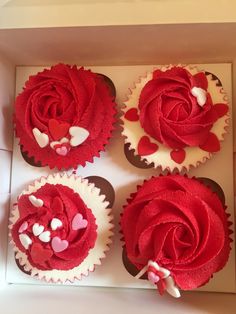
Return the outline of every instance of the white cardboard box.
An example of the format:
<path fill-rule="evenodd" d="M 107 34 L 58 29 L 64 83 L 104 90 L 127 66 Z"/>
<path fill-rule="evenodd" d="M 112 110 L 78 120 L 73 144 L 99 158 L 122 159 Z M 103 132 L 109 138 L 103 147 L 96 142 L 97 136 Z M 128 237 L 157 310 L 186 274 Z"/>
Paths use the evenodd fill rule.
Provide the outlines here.
<path fill-rule="evenodd" d="M 87 163 L 85 167 L 78 167 L 77 174 L 84 177 L 95 175 L 103 177 L 111 183 L 115 192 L 115 202 L 113 206 L 114 222 L 115 224 L 113 242 L 105 260 L 102 261 L 102 265 L 96 268 L 96 271 L 92 273 L 87 277 L 80 281 L 76 281 L 73 285 L 84 286 L 119 287 L 126 288 L 156 288 L 147 281 L 139 280 L 135 279 L 126 271 L 122 262 L 122 244 L 120 240 L 119 227 L 120 214 L 128 196 L 132 192 L 136 190 L 137 184 L 141 184 L 143 180 L 159 174 L 161 170 L 155 169 L 139 169 L 130 164 L 125 157 L 124 150 L 124 139 L 121 135 L 121 131 L 117 123 L 115 132 L 106 148 L 106 152 L 102 153 L 100 158 L 95 158 L 93 163 Z M 233 139 L 232 124 L 230 123 L 227 136 L 222 144 L 222 148 L 220 153 L 216 154 L 204 164 L 195 169 L 190 169 L 189 176 L 206 177 L 214 180 L 221 186 L 225 194 L 228 213 L 232 215 L 232 222 L 234 223 L 234 201 L 233 178 Z M 16 202 L 17 197 L 25 187 L 38 178 L 57 171 L 51 170 L 47 167 L 38 168 L 28 165 L 22 157 L 19 149 L 18 140 L 14 140 L 13 149 L 11 185 L 12 204 Z M 129 88 L 137 80 L 140 75 L 144 75 L 146 72 L 158 67 L 157 65 L 149 65 L 141 66 L 112 66 L 92 67 L 91 69 L 97 73 L 102 73 L 111 78 L 115 85 L 117 90 L 116 105 L 121 106 L 126 97 Z M 230 258 L 226 266 L 222 271 L 214 275 L 214 277 L 209 283 L 200 289 L 205 291 L 230 292 L 236 292 L 235 283 L 235 248 L 233 247 L 231 251 Z M 231 64 L 199 64 L 198 68 L 203 69 L 214 74 L 219 77 L 229 98 L 230 115 L 232 111 L 231 108 Z M 10 283 L 38 284 L 42 284 L 42 282 L 28 276 L 20 271 L 16 265 L 14 258 L 14 252 L 9 244 L 6 281 Z M 20 92 L 29 76 L 43 70 L 44 67 L 24 67 L 16 67 L 16 96 Z M 219 168 L 225 164 L 227 168 Z M 232 228 L 234 231 L 234 225 L 233 223 Z"/>
<path fill-rule="evenodd" d="M 11 151 L 11 121 L 10 117 L 15 87 L 15 65 L 33 65 L 54 64 L 60 61 L 88 65 L 122 65 L 184 63 L 218 63 L 233 62 L 233 91 L 236 85 L 236 71 L 234 66 L 236 59 L 236 13 L 235 2 L 231 0 L 219 2 L 209 0 L 206 7 L 206 1 L 183 0 L 153 1 L 130 0 L 124 1 L 116 1 L 112 4 L 107 1 L 69 1 L 66 5 L 59 1 L 40 1 L 28 1 L 2 1 L 0 3 L 8 2 L 5 7 L 0 7 L 0 122 L 1 129 L 0 136 L 0 164 L 4 164 L 4 175 L 9 174 L 8 179 L 0 180 L 0 186 L 1 212 L 5 216 L 9 187 Z M 6 235 L 5 224 L 0 223 L 0 245 L 1 249 L 0 267 L 2 271 L 0 277 L 0 305 L 4 314 L 13 313 L 31 313 L 54 312 L 59 314 L 67 311 L 71 313 L 85 312 L 114 313 L 125 311 L 138 314 L 143 312 L 154 313 L 235 313 L 236 297 L 232 294 L 196 293 L 183 293 L 183 297 L 177 301 L 167 296 L 163 298 L 157 297 L 155 291 L 145 291 L 137 289 L 121 289 L 70 287 L 14 286 L 4 283 L 5 251 L 7 240 L 1 236 Z M 233 92 L 233 103 L 236 99 Z"/>

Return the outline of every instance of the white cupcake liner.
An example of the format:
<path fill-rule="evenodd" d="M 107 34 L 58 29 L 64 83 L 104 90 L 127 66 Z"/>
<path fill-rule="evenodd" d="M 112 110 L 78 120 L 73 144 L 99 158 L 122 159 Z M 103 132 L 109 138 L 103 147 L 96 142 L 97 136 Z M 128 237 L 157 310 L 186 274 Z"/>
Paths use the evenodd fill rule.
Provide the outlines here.
<path fill-rule="evenodd" d="M 125 139 L 125 143 L 130 144 L 129 149 L 134 151 L 134 154 L 138 156 L 148 164 L 153 163 L 155 168 L 159 168 L 163 171 L 166 170 L 172 172 L 176 170 L 180 172 L 182 170 L 188 171 L 192 167 L 196 168 L 201 164 L 205 162 L 212 157 L 213 153 L 205 151 L 198 147 L 185 147 L 186 156 L 184 161 L 180 164 L 176 162 L 170 157 L 170 153 L 173 149 L 166 146 L 149 136 L 141 126 L 140 121 L 130 121 L 124 118 L 126 112 L 132 108 L 138 108 L 139 97 L 142 89 L 152 78 L 153 73 L 156 69 L 151 72 L 147 72 L 145 76 L 140 76 L 138 80 L 130 90 L 129 94 L 124 102 L 125 108 L 123 109 L 122 124 L 122 134 Z M 212 75 L 207 75 L 208 83 L 208 90 L 211 95 L 213 103 L 221 103 L 228 104 L 228 98 L 224 90 L 221 86 L 217 86 L 217 80 L 213 80 Z M 223 141 L 229 125 L 229 113 L 228 113 L 217 120 L 211 130 L 217 137 L 220 142 Z M 139 141 L 144 136 L 148 136 L 151 142 L 157 144 L 159 148 L 158 151 L 152 154 L 144 156 L 140 156 L 137 149 Z M 199 70 L 196 65 L 177 65 L 189 71 L 193 75 L 194 75 L 200 72 L 204 72 L 206 70 Z M 172 65 L 160 67 L 163 72 L 173 67 Z"/>

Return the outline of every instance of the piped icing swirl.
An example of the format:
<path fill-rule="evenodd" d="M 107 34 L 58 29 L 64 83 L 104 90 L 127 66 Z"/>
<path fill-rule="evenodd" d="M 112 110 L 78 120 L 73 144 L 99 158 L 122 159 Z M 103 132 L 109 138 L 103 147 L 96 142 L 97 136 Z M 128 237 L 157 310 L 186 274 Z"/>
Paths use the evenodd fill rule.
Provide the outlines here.
<path fill-rule="evenodd" d="M 50 270 L 54 269 L 61 270 L 66 270 L 71 269 L 81 264 L 88 255 L 90 250 L 94 247 L 97 236 L 97 228 L 95 218 L 92 212 L 86 205 L 79 195 L 70 188 L 60 184 L 55 185 L 47 183 L 31 195 L 25 194 L 21 195 L 18 201 L 18 208 L 19 216 L 12 229 L 12 238 L 19 250 L 26 254 L 31 265 L 42 270 Z"/>
<path fill-rule="evenodd" d="M 128 259 L 143 273 L 143 269 L 148 271 L 148 275 L 157 285 L 160 293 L 169 288 L 170 280 L 172 285 L 171 290 L 173 294 L 178 295 L 173 289 L 191 290 L 207 283 L 214 273 L 222 269 L 225 265 L 228 259 L 230 251 L 230 244 L 229 231 L 225 207 L 221 202 L 218 196 L 207 187 L 194 178 L 178 175 L 170 175 L 166 176 L 154 177 L 147 181 L 133 194 L 125 207 L 121 220 L 121 225 Z M 156 270 L 150 269 L 150 260 L 157 265 Z M 162 269 L 168 272 L 168 276 L 163 273 Z"/>
<path fill-rule="evenodd" d="M 114 100 L 110 93 L 108 88 L 102 77 L 82 67 L 80 68 L 63 64 L 58 64 L 48 69 L 46 69 L 34 76 L 30 76 L 22 92 L 18 95 L 15 105 L 15 122 L 16 136 L 20 138 L 20 143 L 23 147 L 23 151 L 27 151 L 28 155 L 33 157 L 43 165 L 49 165 L 50 169 L 56 167 L 60 169 L 65 168 L 76 167 L 80 165 L 84 166 L 86 161 L 90 161 L 102 151 L 107 143 L 113 129 L 115 106 Z"/>
<path fill-rule="evenodd" d="M 208 91 L 208 81 L 203 71 L 193 75 L 185 68 L 175 66 L 165 71 L 158 70 L 154 70 L 152 79 L 146 83 L 141 92 L 138 105 L 140 112 L 140 123 L 146 133 L 159 142 L 173 149 L 182 149 L 186 147 L 192 147 L 196 146 L 208 151 L 216 151 L 220 149 L 220 145 L 218 139 L 211 131 L 214 124 L 217 120 L 228 112 L 228 106 L 223 103 L 213 104 L 211 95 Z M 209 138 L 213 138 L 216 143 L 213 148 L 208 144 Z"/>

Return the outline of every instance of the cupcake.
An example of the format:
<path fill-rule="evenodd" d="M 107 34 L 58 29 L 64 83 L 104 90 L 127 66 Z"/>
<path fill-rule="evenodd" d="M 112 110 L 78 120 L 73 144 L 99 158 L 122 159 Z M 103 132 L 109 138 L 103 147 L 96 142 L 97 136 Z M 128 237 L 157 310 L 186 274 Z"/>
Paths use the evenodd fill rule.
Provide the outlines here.
<path fill-rule="evenodd" d="M 26 160 L 33 160 L 34 164 L 44 166 L 48 165 L 51 168 L 65 169 L 74 168 L 80 165 L 84 167 L 86 162 L 92 162 L 94 157 L 98 157 L 111 136 L 115 120 L 114 116 L 116 112 L 115 107 L 114 96 L 111 92 L 112 88 L 107 82 L 108 78 L 100 74 L 97 74 L 83 68 L 79 68 L 63 64 L 57 64 L 49 69 L 45 69 L 34 76 L 30 76 L 24 87 L 23 91 L 17 96 L 15 104 L 15 114 L 14 118 L 15 126 L 15 132 L 19 142 L 23 155 Z"/>
<path fill-rule="evenodd" d="M 88 276 L 89 272 L 94 271 L 95 265 L 101 265 L 101 259 L 105 257 L 105 252 L 108 251 L 111 240 L 113 226 L 111 222 L 112 218 L 110 214 L 111 209 L 107 207 L 109 203 L 105 200 L 105 196 L 100 194 L 100 190 L 86 180 L 74 175 L 69 176 L 65 174 L 56 174 L 43 177 L 29 186 L 27 190 L 23 191 L 13 209 L 11 213 L 10 224 L 10 233 L 15 253 L 15 257 L 20 268 L 25 272 L 36 278 L 55 283 L 73 282 L 77 279 L 80 280 L 82 275 Z"/>
<path fill-rule="evenodd" d="M 153 177 L 138 188 L 137 192 L 131 195 L 121 218 L 121 226 L 124 243 L 124 252 L 128 261 L 136 271 L 136 278 L 145 278 L 158 287 L 159 294 L 166 292 L 176 298 L 180 297 L 180 290 L 191 290 L 204 285 L 212 278 L 213 274 L 221 270 L 226 264 L 229 257 L 231 240 L 229 236 L 232 231 L 228 229 L 231 224 L 228 220 L 229 215 L 225 213 L 226 207 L 216 193 L 206 185 L 194 178 L 190 178 L 176 174 L 165 176 Z"/>
<path fill-rule="evenodd" d="M 164 170 L 173 171 L 189 170 L 191 166 L 196 167 L 200 164 L 211 158 L 213 153 L 218 152 L 221 146 L 219 142 L 223 140 L 228 122 L 228 99 L 218 78 L 206 71 L 199 71 L 196 66 L 174 66 L 170 65 L 155 70 L 142 77 L 131 91 L 125 104 L 124 113 L 122 117 L 123 127 L 123 134 L 131 152 L 149 165 L 151 164 L 155 167 L 160 167 Z"/>

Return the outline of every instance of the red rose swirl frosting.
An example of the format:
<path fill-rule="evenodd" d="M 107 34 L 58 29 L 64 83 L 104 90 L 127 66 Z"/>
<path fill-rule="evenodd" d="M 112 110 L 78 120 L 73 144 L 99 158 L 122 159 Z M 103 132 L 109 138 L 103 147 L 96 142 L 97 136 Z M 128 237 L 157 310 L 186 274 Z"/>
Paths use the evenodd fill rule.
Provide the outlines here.
<path fill-rule="evenodd" d="M 115 109 L 115 104 L 113 98 L 110 94 L 108 87 L 102 77 L 82 67 L 71 66 L 62 64 L 58 64 L 35 75 L 30 77 L 26 83 L 23 91 L 18 95 L 15 105 L 15 123 L 16 135 L 20 140 L 20 144 L 27 153 L 29 157 L 33 156 L 36 162 L 41 162 L 42 165 L 49 165 L 50 168 L 66 169 L 80 165 L 84 166 L 86 161 L 92 161 L 94 156 L 99 156 L 99 152 L 103 150 L 111 135 L 113 128 Z"/>
<path fill-rule="evenodd" d="M 178 149 L 188 146 L 201 146 L 208 140 L 210 136 L 216 136 L 212 133 L 210 134 L 211 128 L 221 115 L 227 113 L 228 107 L 224 104 L 216 104 L 213 106 L 211 95 L 207 92 L 208 84 L 206 76 L 203 72 L 193 75 L 184 68 L 174 67 L 164 72 L 160 70 L 153 71 L 153 78 L 144 87 L 141 92 L 139 101 L 140 117 L 140 121 L 141 125 L 147 133 L 160 142 L 171 148 Z"/>
<path fill-rule="evenodd" d="M 204 71 L 200 72 L 193 66 L 180 67 L 182 66 L 170 66 L 156 70 L 140 80 L 132 91 L 129 99 L 125 102 L 126 108 L 123 119 L 124 125 L 124 129 L 123 133 L 126 138 L 126 142 L 130 143 L 132 149 L 149 163 L 154 162 L 155 166 L 161 166 L 170 170 L 176 168 L 180 170 L 184 167 L 196 166 L 210 157 L 212 153 L 220 150 L 220 141 L 227 125 L 226 121 L 228 109 L 227 98 L 218 80 L 214 80 L 211 74 L 206 75 Z"/>
<path fill-rule="evenodd" d="M 107 244 L 110 243 L 111 229 L 112 225 L 110 224 L 109 209 L 106 209 L 107 202 L 104 202 L 104 196 L 99 195 L 99 189 L 95 188 L 93 184 L 89 185 L 87 180 L 84 180 L 79 177 L 63 175 L 58 174 L 38 181 L 19 197 L 18 201 L 13 210 L 13 215 L 11 229 L 11 235 L 15 246 L 16 257 L 24 268 L 31 271 L 31 276 L 35 274 L 41 278 L 45 277 L 46 281 L 51 280 L 56 281 L 66 281 L 67 279 L 71 281 L 76 278 L 80 279 L 81 274 L 87 274 L 86 272 L 93 270 L 95 264 L 100 264 L 100 258 L 104 257 L 104 253 L 107 249 Z M 100 244 L 102 238 L 105 243 Z"/>
<path fill-rule="evenodd" d="M 230 251 L 230 245 L 228 216 L 218 196 L 207 187 L 195 179 L 191 179 L 185 176 L 177 175 L 154 177 L 144 183 L 132 197 L 124 208 L 121 224 L 128 259 L 140 272 L 137 277 L 141 277 L 146 272 L 150 281 L 156 285 L 161 295 L 166 291 L 176 298 L 180 296 L 179 289 L 186 290 L 194 289 L 207 283 L 215 272 L 219 271 L 226 265 Z"/>

